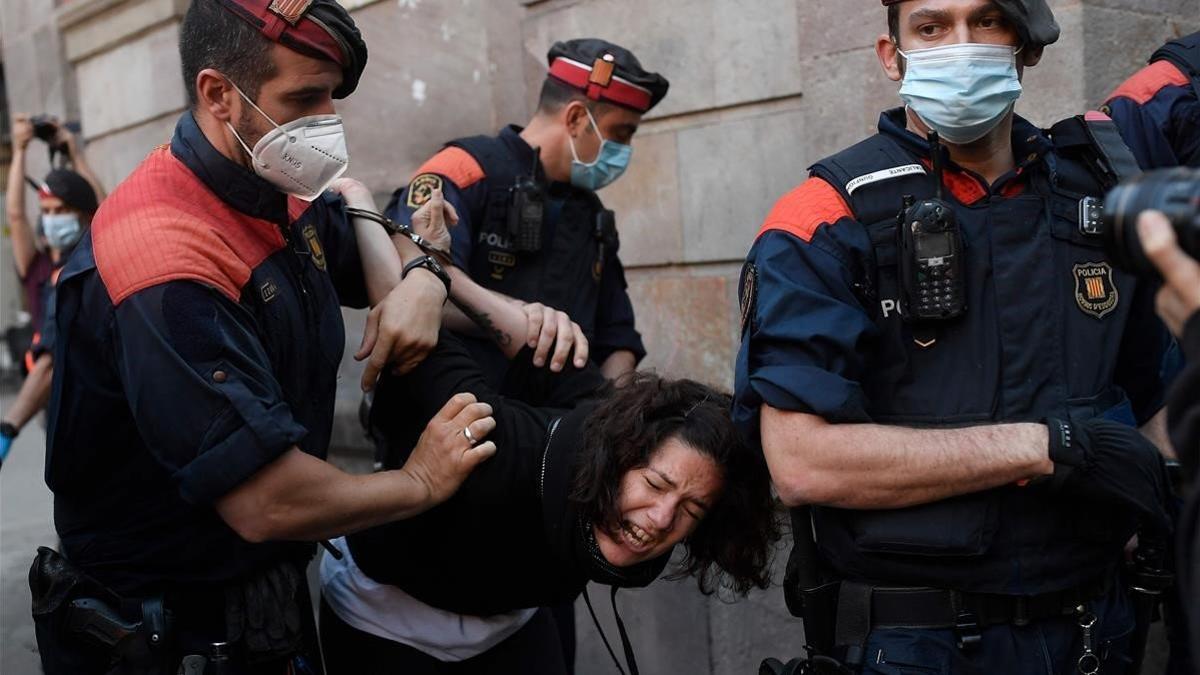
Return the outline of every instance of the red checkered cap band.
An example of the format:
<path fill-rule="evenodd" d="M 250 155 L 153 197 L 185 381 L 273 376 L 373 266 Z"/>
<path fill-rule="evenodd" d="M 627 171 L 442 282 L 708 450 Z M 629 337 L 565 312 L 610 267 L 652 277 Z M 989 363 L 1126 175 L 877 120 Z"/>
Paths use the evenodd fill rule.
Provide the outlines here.
<path fill-rule="evenodd" d="M 614 74 L 608 86 L 604 87 L 589 81 L 593 67 L 564 57 L 558 57 L 551 63 L 549 75 L 586 93 L 589 99 L 598 101 L 605 100 L 643 112 L 647 111 L 651 106 L 652 96 L 650 90 L 635 84 Z"/>
<path fill-rule="evenodd" d="M 221 0 L 223 5 L 248 22 L 269 39 L 299 51 L 314 52 L 344 68 L 350 66 L 351 58 L 339 39 L 327 28 L 307 15 L 307 10 L 312 0 Z"/>
<path fill-rule="evenodd" d="M 41 199 L 54 198 L 56 197 L 50 189 L 48 185 L 42 182 L 38 189 L 38 198 Z"/>

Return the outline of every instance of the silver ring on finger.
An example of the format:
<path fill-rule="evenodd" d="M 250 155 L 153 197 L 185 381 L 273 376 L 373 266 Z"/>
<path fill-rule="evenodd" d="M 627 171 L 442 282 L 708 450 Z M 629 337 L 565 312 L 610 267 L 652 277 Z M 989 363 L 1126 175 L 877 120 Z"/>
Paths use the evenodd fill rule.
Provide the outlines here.
<path fill-rule="evenodd" d="M 462 433 L 467 439 L 472 447 L 478 445 L 479 441 L 474 435 L 468 426 L 463 428 Z"/>

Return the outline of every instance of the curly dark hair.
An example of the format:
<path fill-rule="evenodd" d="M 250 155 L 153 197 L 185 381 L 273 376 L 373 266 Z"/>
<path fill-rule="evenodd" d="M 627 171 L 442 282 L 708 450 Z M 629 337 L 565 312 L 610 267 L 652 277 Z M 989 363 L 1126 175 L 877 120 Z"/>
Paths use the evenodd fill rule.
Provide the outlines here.
<path fill-rule="evenodd" d="M 725 488 L 695 530 L 683 543 L 687 552 L 670 578 L 695 577 L 702 593 L 711 594 L 724 587 L 743 595 L 753 587 L 766 588 L 770 582 L 770 566 L 774 543 L 781 536 L 766 464 L 761 454 L 748 446 L 734 427 L 730 414 L 731 396 L 689 379 L 669 380 L 647 373 L 635 373 L 608 391 L 602 402 L 585 422 L 585 437 L 570 496 L 584 517 L 597 524 L 618 520 L 618 491 L 625 472 L 647 465 L 652 452 L 673 436 L 713 460 L 722 471 Z"/>

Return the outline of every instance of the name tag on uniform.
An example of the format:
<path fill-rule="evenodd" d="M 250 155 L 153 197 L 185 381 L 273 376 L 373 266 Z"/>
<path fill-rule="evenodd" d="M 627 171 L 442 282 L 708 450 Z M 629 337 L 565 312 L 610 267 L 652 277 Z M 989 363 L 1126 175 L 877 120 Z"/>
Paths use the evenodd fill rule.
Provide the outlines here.
<path fill-rule="evenodd" d="M 904 176 L 915 174 L 924 174 L 927 172 L 922 164 L 911 164 L 906 166 L 895 167 L 875 172 L 855 178 L 846 184 L 846 189 L 849 194 L 853 194 L 855 190 L 867 185 Z"/>

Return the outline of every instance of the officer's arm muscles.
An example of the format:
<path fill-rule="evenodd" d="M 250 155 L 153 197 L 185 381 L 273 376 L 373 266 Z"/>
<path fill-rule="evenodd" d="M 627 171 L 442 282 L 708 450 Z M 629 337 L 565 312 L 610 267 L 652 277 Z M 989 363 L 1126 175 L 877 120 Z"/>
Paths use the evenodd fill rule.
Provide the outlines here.
<path fill-rule="evenodd" d="M 959 429 L 916 429 L 870 424 L 831 424 L 816 415 L 778 410 L 764 404 L 761 410 L 761 442 L 773 480 L 782 500 L 790 506 L 812 503 L 851 509 L 889 509 L 921 504 L 1009 484 L 1054 472 L 1048 453 L 1048 431 L 1044 424 L 991 425 Z"/>
<path fill-rule="evenodd" d="M 483 437 L 495 427 L 490 405 L 479 403 L 468 393 L 453 396 L 428 425 L 402 469 L 363 475 L 350 475 L 294 446 L 215 502 L 218 514 L 240 536 L 250 542 L 278 540 L 317 540 L 343 535 L 380 524 L 416 515 L 449 498 L 477 465 L 496 451 L 491 441 L 472 447 L 461 431 L 470 424 L 475 437 Z"/>

